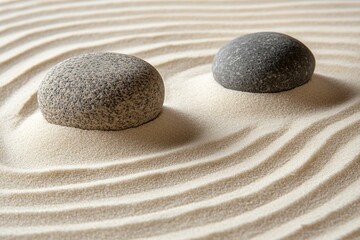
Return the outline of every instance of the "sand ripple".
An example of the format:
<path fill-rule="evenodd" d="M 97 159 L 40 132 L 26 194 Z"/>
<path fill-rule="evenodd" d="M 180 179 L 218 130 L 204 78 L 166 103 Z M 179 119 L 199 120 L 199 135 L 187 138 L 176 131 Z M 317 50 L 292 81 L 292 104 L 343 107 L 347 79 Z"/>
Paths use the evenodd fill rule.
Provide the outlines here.
<path fill-rule="evenodd" d="M 14 1 L 0 3 L 0 239 L 129 239 L 139 238 L 160 239 L 316 239 L 355 239 L 360 238 L 360 80 L 360 2 L 354 1 L 209 1 L 205 2 L 141 1 Z M 112 51 L 130 54 L 143 58 L 156 66 L 163 76 L 167 90 L 164 110 L 158 119 L 137 128 L 115 132 L 87 131 L 48 124 L 38 111 L 36 95 L 39 84 L 50 67 L 66 58 L 91 51 Z M 218 49 L 230 40 L 240 35 L 257 31 L 277 31 L 287 33 L 301 40 L 313 50 L 317 60 L 315 75 L 309 83 L 290 91 L 276 94 L 259 94 L 243 93 L 224 89 L 212 79 L 211 62 Z"/>

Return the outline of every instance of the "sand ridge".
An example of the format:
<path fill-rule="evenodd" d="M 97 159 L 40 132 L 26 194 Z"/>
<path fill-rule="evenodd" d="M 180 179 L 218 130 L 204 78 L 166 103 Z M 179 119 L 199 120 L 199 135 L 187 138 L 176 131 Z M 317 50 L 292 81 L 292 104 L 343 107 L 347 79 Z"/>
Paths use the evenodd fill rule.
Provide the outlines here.
<path fill-rule="evenodd" d="M 360 3 L 356 1 L 270 1 L 187 1 L 180 3 L 173 1 L 56 1 L 28 2 L 0 2 L 0 239 L 65 239 L 125 239 L 142 238 L 165 239 L 251 239 L 347 238 L 352 239 L 360 238 L 360 194 L 359 190 L 360 152 L 360 68 Z M 48 70 L 55 64 L 71 56 L 92 51 L 111 51 L 130 54 L 143 58 L 158 69 L 165 81 L 166 93 L 163 112 L 157 119 L 140 127 L 118 132 L 87 131 L 53 125 L 46 122 L 38 109 L 36 95 L 39 84 Z M 237 36 L 258 31 L 278 31 L 291 35 L 305 43 L 314 52 L 317 62 L 314 76 L 309 83 L 293 90 L 276 94 L 252 94 L 225 89 L 215 82 L 211 73 L 212 59 L 219 48 Z"/>

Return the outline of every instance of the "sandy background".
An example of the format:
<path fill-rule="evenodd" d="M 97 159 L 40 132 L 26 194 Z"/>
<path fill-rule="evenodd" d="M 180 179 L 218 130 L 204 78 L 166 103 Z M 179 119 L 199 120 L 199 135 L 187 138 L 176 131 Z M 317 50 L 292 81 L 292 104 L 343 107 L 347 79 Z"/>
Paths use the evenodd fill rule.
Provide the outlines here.
<path fill-rule="evenodd" d="M 130 239 L 134 238 L 177 239 L 201 238 L 206 239 L 360 239 L 360 1 L 188 1 L 180 3 L 172 1 L 16 1 L 0 3 L 0 239 Z M 157 68 L 165 81 L 166 97 L 163 111 L 159 118 L 138 128 L 115 132 L 88 131 L 52 125 L 44 120 L 37 106 L 36 91 L 46 72 L 55 64 L 71 56 L 92 51 L 111 51 L 130 54 L 143 58 Z M 309 83 L 293 90 L 276 94 L 257 94 L 237 92 L 223 88 L 214 81 L 211 72 L 211 62 L 218 49 L 236 36 L 259 31 L 276 31 L 286 33 L 304 42 L 313 52 L 317 61 L 315 74 Z"/>

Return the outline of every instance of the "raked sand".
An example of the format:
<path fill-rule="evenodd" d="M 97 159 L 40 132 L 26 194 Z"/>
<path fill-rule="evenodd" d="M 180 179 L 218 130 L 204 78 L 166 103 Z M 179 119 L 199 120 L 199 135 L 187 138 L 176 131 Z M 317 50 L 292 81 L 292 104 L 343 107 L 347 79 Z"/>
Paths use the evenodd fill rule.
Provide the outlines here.
<path fill-rule="evenodd" d="M 0 3 L 0 239 L 128 239 L 139 238 L 162 239 L 316 239 L 360 239 L 360 1 L 204 1 L 179 3 L 174 1 L 130 1 L 17 1 Z M 46 122 L 38 109 L 36 97 L 37 88 L 47 71 L 55 64 L 72 56 L 93 51 L 109 51 L 131 54 L 142 58 L 154 65 L 162 75 L 165 82 L 166 94 L 163 112 L 157 119 L 140 127 L 122 131 L 89 131 L 52 125 Z M 212 59 L 219 48 L 237 36 L 257 31 L 274 31 L 286 33 L 304 42 L 314 52 L 317 62 L 314 76 L 309 83 L 289 91 L 273 94 L 256 94 L 227 90 L 214 81 L 211 71 Z"/>

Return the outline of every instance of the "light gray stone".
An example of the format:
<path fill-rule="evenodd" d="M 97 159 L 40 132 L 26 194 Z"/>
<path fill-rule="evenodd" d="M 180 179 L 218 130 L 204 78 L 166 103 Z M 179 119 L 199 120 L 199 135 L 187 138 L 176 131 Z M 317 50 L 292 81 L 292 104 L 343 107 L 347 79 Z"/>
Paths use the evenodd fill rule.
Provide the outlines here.
<path fill-rule="evenodd" d="M 235 39 L 220 49 L 216 55 L 213 62 L 212 68 L 214 79 L 219 83 L 226 88 L 235 90 L 260 93 L 277 92 L 288 90 L 302 85 L 308 82 L 311 78 L 315 68 L 315 59 L 311 51 L 302 43 L 294 38 L 284 34 L 273 32 L 260 32 L 242 36 Z"/>
<path fill-rule="evenodd" d="M 160 114 L 164 100 L 164 84 L 161 76 L 155 68 L 145 61 L 136 57 L 117 53 L 101 53 L 90 53 L 70 58 L 56 65 L 50 70 L 41 84 L 38 91 L 38 103 L 41 111 L 46 120 L 51 123 L 66 126 L 84 129 L 95 130 L 120 130 L 135 127 L 150 121 L 157 117 Z"/>

